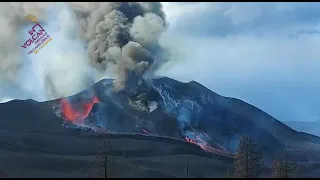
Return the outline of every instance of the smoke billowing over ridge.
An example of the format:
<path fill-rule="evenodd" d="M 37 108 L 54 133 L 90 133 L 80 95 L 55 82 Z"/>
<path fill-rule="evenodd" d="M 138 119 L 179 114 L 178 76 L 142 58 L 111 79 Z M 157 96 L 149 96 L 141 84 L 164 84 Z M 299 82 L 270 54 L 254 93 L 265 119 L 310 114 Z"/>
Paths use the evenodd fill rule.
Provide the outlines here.
<path fill-rule="evenodd" d="M 93 83 L 90 79 L 96 81 L 107 75 L 117 78 L 114 83 L 115 90 L 119 90 L 125 87 L 126 81 L 130 71 L 141 77 L 148 68 L 153 65 L 152 69 L 156 68 L 164 60 L 158 53 L 162 51 L 158 41 L 159 38 L 166 28 L 165 15 L 162 9 L 161 3 L 151 2 L 75 2 L 60 4 L 48 2 L 44 3 L 32 2 L 2 2 L 0 8 L 0 21 L 4 27 L 0 31 L 0 44 L 1 48 L 0 53 L 0 87 L 2 82 L 14 84 L 24 84 L 20 81 L 32 81 L 32 79 L 22 78 L 22 69 L 25 69 L 26 62 L 30 62 L 35 63 L 32 58 L 39 59 L 35 62 L 45 63 L 41 79 L 47 95 L 50 90 L 51 97 L 47 97 L 42 100 L 52 99 L 70 95 L 77 93 Z M 27 39 L 22 37 L 21 32 L 32 23 L 25 20 L 25 16 L 31 14 L 37 16 L 42 26 L 52 34 L 52 43 L 57 43 L 53 45 L 48 44 L 45 48 L 47 52 L 36 54 L 32 54 L 25 58 L 26 54 L 20 46 Z M 67 39 L 69 48 L 62 48 L 62 44 L 66 44 Z M 71 47 L 76 43 L 84 46 Z M 51 15 L 47 12 L 51 7 Z M 58 14 L 55 18 L 54 11 Z M 81 81 L 89 83 L 79 83 Z M 45 61 L 49 58 L 50 62 Z M 78 71 L 79 66 L 82 70 Z M 63 36 L 59 36 L 62 32 Z M 29 57 L 29 61 L 25 60 Z"/>

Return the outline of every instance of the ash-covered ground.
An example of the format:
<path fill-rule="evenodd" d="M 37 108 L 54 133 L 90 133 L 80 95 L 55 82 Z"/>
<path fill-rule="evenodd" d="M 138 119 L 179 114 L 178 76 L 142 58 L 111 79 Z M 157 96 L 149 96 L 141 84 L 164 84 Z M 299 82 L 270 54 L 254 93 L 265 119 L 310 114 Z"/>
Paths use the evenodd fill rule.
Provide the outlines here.
<path fill-rule="evenodd" d="M 97 148 L 102 142 L 103 137 L 111 142 L 110 155 L 115 156 L 115 164 L 113 168 L 113 177 L 225 177 L 231 169 L 233 162 L 232 155 L 238 142 L 238 137 L 243 134 L 247 134 L 257 142 L 263 153 L 268 168 L 265 169 L 264 176 L 270 176 L 270 164 L 276 153 L 284 148 L 289 149 L 290 156 L 300 163 L 300 176 L 317 177 L 318 173 L 317 169 L 319 162 L 319 137 L 295 131 L 262 111 L 240 100 L 220 96 L 199 84 L 195 82 L 183 83 L 167 78 L 156 78 L 147 80 L 137 79 L 136 84 L 128 85 L 123 91 L 112 91 L 112 80 L 102 80 L 87 90 L 71 97 L 41 103 L 30 100 L 22 101 L 16 100 L 0 104 L 1 119 L 0 124 L 0 169 L 10 177 L 93 177 L 92 171 L 96 166 L 91 161 L 97 154 Z"/>

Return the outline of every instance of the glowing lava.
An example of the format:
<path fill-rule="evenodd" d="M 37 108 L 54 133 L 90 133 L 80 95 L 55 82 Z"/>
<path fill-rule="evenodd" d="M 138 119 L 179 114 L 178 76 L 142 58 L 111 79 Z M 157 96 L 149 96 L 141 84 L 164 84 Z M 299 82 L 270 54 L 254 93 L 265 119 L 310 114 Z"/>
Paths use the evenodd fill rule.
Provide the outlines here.
<path fill-rule="evenodd" d="M 94 104 L 99 103 L 100 103 L 100 101 L 97 96 L 92 96 L 94 97 L 89 100 L 85 100 L 83 99 L 79 101 L 75 102 L 67 98 L 65 98 L 61 99 L 60 104 L 61 112 L 64 117 L 65 120 L 74 124 L 80 125 L 84 122 L 82 121 L 87 118 L 92 109 Z M 227 150 L 222 146 L 212 140 L 205 132 L 201 132 L 198 130 L 193 129 L 193 130 L 188 132 L 185 136 L 185 140 L 189 143 L 195 144 L 197 145 L 205 151 L 226 156 L 233 157 L 234 155 Z M 142 133 L 146 134 L 150 134 L 150 132 L 144 128 L 140 127 Z M 100 132 L 107 133 L 105 129 L 95 129 Z"/>
<path fill-rule="evenodd" d="M 61 101 L 61 107 L 62 113 L 67 121 L 74 123 L 80 123 L 78 121 L 82 122 L 88 115 L 90 112 L 94 104 L 98 103 L 100 102 L 98 98 L 95 96 L 94 96 L 91 101 L 87 102 L 88 101 L 82 102 L 81 102 L 78 108 L 74 108 L 67 98 L 63 98 Z"/>
<path fill-rule="evenodd" d="M 150 133 L 146 130 L 142 128 L 141 129 L 145 134 L 149 134 Z"/>
<path fill-rule="evenodd" d="M 193 144 L 197 144 L 196 141 L 187 137 L 185 137 L 186 141 Z"/>
<path fill-rule="evenodd" d="M 186 136 L 185 139 L 188 143 L 195 144 L 202 148 L 204 150 L 208 152 L 209 152 L 222 155 L 225 156 L 233 157 L 234 155 L 227 150 L 222 146 L 217 143 L 213 143 L 217 146 L 217 148 L 211 147 L 207 142 L 207 140 L 213 141 L 214 140 L 210 139 L 208 135 L 204 132 L 201 134 L 205 136 L 200 136 L 193 133 L 195 139 L 191 138 L 190 138 Z"/>

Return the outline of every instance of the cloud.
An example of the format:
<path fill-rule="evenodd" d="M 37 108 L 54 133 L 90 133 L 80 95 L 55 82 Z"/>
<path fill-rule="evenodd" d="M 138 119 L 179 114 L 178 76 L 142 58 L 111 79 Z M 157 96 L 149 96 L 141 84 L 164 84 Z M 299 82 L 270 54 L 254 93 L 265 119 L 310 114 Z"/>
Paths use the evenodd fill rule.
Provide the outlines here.
<path fill-rule="evenodd" d="M 2 98 L 4 99 L 0 99 L 0 103 L 5 103 L 13 100 L 14 99 L 8 98 Z"/>
<path fill-rule="evenodd" d="M 320 68 L 319 37 L 320 4 L 316 2 L 312 3 L 282 3 L 278 2 L 262 3 L 213 3 L 203 2 L 193 3 L 165 2 L 161 4 L 170 28 L 160 36 L 164 29 L 160 18 L 164 19 L 164 15 L 159 4 L 151 3 L 142 3 L 138 6 L 130 3 L 123 3 L 122 12 L 131 7 L 137 11 L 128 11 L 127 17 L 134 23 L 134 28 L 128 31 L 140 44 L 149 43 L 155 39 L 150 35 L 161 38 L 160 42 L 162 46 L 169 47 L 171 58 L 156 74 L 171 77 L 184 81 L 196 80 L 219 94 L 239 98 L 252 104 L 281 120 L 312 120 L 319 119 L 320 114 L 316 108 L 320 105 L 317 100 L 320 87 L 319 78 Z M 5 29 L 0 30 L 1 42 L 12 42 L 7 46 L 3 46 L 1 56 L 1 78 L 0 97 L 26 99 L 32 97 L 40 100 L 47 99 L 42 87 L 45 86 L 43 79 L 36 79 L 43 70 L 37 66 L 42 64 L 38 62 L 46 62 L 46 67 L 52 67 L 52 71 L 47 72 L 57 71 L 59 76 L 47 81 L 52 81 L 60 90 L 59 94 L 64 95 L 77 92 L 73 87 L 85 88 L 84 80 L 80 82 L 73 81 L 74 77 L 92 75 L 92 71 L 87 72 L 85 55 L 79 54 L 70 49 L 64 48 L 73 44 L 73 48 L 79 49 L 88 48 L 81 46 L 81 42 L 75 43 L 73 36 L 74 25 L 68 21 L 58 21 L 52 24 L 64 29 L 67 34 L 56 34 L 52 30 L 53 41 L 38 54 L 44 54 L 53 47 L 60 47 L 64 54 L 54 53 L 44 61 L 34 59 L 30 61 L 23 59 L 22 62 L 19 54 L 11 53 L 17 51 L 13 47 L 20 48 L 16 39 L 8 40 L 16 30 L 20 28 L 20 24 L 11 23 L 10 31 Z M 89 40 L 92 35 L 91 31 L 86 31 L 82 28 L 89 26 L 93 33 L 96 29 L 96 21 L 110 6 L 97 3 L 71 3 L 74 11 L 80 19 L 90 16 L 91 24 L 85 21 L 79 22 L 83 27 L 78 29 L 86 32 L 82 35 Z M 0 21 L 4 24 L 22 19 L 24 14 L 38 12 L 50 4 L 42 2 L 35 7 L 27 3 L 7 3 L 2 6 L 3 11 L 0 15 Z M 98 49 L 94 49 L 99 55 L 107 60 L 114 57 L 104 50 L 104 43 L 101 43 Z M 7 83 L 17 78 L 24 78 L 24 84 Z M 58 46 L 59 39 L 70 35 L 63 46 Z M 135 13 L 142 8 L 146 11 L 134 21 Z M 60 16 L 53 15 L 55 19 L 72 17 L 62 15 L 68 11 L 62 11 Z M 67 71 L 73 74 L 65 78 L 61 78 Z M 157 16 L 147 16 L 146 12 L 154 12 Z M 145 28 L 151 24 L 156 24 L 155 28 L 150 29 Z M 80 62 L 76 67 L 70 65 L 75 61 Z M 74 86 L 66 87 L 69 82 L 75 83 Z M 81 69 L 80 73 L 68 69 Z M 12 71 L 19 69 L 19 73 L 12 73 Z M 64 63 L 64 59 L 69 59 L 68 63 Z M 40 15 L 36 13 L 37 17 L 47 17 Z M 91 38 L 93 45 L 96 40 Z M 101 28 L 106 26 L 101 22 Z M 35 90 L 35 85 L 41 85 Z M 152 30 L 146 34 L 146 30 Z M 24 67 L 20 73 L 20 67 Z M 90 15 L 92 10 L 96 11 Z M 13 55 L 7 58 L 8 54 Z M 105 25 L 110 21 L 105 21 Z"/>
<path fill-rule="evenodd" d="M 212 36 L 226 36 L 232 34 L 238 34 L 249 33 L 260 34 L 280 33 L 281 35 L 285 34 L 294 33 L 299 30 L 313 29 L 314 25 L 318 24 L 320 15 L 319 8 L 319 3 L 291 3 L 269 2 L 261 3 L 250 2 L 246 3 L 202 3 L 192 4 L 188 3 L 184 6 L 180 3 L 166 4 L 164 7 L 168 16 L 173 18 L 171 26 L 174 29 L 179 29 L 182 33 L 189 34 L 197 34 L 197 36 L 205 34 Z M 183 10 L 186 5 L 187 10 Z"/>
<path fill-rule="evenodd" d="M 118 87 L 125 88 L 127 77 L 132 71 L 137 70 L 137 75 L 148 71 L 150 73 L 167 59 L 157 58 L 156 64 L 153 56 L 164 50 L 158 43 L 158 39 L 166 28 L 166 22 L 161 3 L 139 2 L 105 2 L 41 3 L 3 2 L 0 7 L 0 21 L 3 25 L 0 35 L 0 84 L 2 91 L 12 95 L 10 86 L 19 87 L 14 97 L 24 100 L 25 94 L 30 98 L 40 101 L 55 99 L 75 94 L 85 89 L 102 78 L 115 77 Z M 26 55 L 27 52 L 36 46 L 34 43 L 25 49 L 20 46 L 26 42 L 30 37 L 29 31 L 35 23 L 26 22 L 25 15 L 35 15 L 39 20 L 41 25 L 52 38 L 49 44 L 38 53 Z M 145 62 L 141 62 L 141 54 L 151 53 L 150 58 L 143 58 Z M 120 56 L 114 56 L 114 50 L 119 48 L 123 51 Z M 131 61 L 131 67 L 127 66 L 127 61 Z"/>
<path fill-rule="evenodd" d="M 158 71 L 158 75 L 164 75 L 185 81 L 196 80 L 219 94 L 239 98 L 256 106 L 280 120 L 301 120 L 310 121 L 320 119 L 320 114 L 316 108 L 320 105 L 317 100 L 320 96 L 318 92 L 320 88 L 319 82 L 320 68 L 320 53 L 318 49 L 320 40 L 319 32 L 320 8 L 320 3 L 204 3 L 185 4 L 181 3 L 163 3 L 164 10 L 167 15 L 170 26 L 169 30 L 163 35 L 161 42 L 164 46 L 171 47 L 171 58 L 175 59 Z M 189 7 L 185 9 L 181 7 Z"/>

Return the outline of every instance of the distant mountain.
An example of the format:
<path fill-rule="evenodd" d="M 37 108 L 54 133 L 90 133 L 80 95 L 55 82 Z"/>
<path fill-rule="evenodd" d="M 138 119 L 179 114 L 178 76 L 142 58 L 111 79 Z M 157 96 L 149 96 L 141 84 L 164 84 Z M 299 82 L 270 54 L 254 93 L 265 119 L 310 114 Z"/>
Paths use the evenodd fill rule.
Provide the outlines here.
<path fill-rule="evenodd" d="M 318 136 L 320 136 L 320 130 L 319 132 L 320 124 L 320 120 L 316 121 L 309 122 L 301 121 L 286 121 L 282 122 L 284 123 L 290 127 L 299 131 L 311 134 Z"/>

